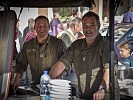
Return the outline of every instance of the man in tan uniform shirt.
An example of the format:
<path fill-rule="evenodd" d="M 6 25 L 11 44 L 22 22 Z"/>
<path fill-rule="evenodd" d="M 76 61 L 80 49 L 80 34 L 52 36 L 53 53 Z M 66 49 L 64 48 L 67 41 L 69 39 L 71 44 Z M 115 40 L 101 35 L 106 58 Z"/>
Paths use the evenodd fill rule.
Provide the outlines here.
<path fill-rule="evenodd" d="M 73 63 L 78 80 L 78 84 L 79 88 L 78 87 L 79 95 L 78 93 L 79 98 L 83 99 L 92 100 L 101 100 L 105 98 L 105 91 L 108 90 L 109 86 L 109 65 L 110 59 L 109 46 L 109 42 L 106 38 L 102 37 L 99 33 L 100 23 L 99 17 L 96 13 L 89 11 L 83 16 L 82 21 L 83 28 L 83 32 L 85 36 L 85 39 L 76 40 L 68 49 L 67 51 L 55 65 L 54 65 L 49 74 L 52 77 L 50 78 L 55 78 L 62 73 L 63 70 L 68 69 L 70 63 Z M 106 99 L 107 100 L 110 98 Z"/>
<path fill-rule="evenodd" d="M 24 43 L 22 51 L 19 53 L 16 59 L 15 73 L 14 78 L 13 85 L 14 91 L 19 85 L 19 84 L 21 77 L 23 73 L 26 70 L 28 63 L 30 66 L 32 77 L 32 81 L 34 85 L 39 84 L 40 82 L 40 77 L 43 73 L 44 70 L 48 70 L 49 71 L 50 69 L 64 53 L 66 50 L 66 46 L 64 42 L 60 39 L 54 38 L 56 37 L 51 36 L 48 34 L 49 28 L 49 22 L 47 17 L 43 16 L 40 16 L 35 19 L 35 29 L 37 33 L 37 34 L 36 38 L 34 38 L 29 41 Z"/>

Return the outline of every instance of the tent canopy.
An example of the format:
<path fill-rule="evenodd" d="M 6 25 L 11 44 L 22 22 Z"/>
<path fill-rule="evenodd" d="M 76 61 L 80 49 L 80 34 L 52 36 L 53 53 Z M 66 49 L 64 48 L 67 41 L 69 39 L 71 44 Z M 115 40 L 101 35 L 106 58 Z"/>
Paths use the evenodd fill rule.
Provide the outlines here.
<path fill-rule="evenodd" d="M 8 5 L 10 7 L 37 7 L 41 8 L 44 7 L 42 8 L 49 7 L 76 7 L 81 6 L 90 7 L 95 6 L 95 4 L 94 0 L 56 0 L 58 1 L 54 0 L 1 0 L 0 2 L 0 6 L 6 6 Z"/>

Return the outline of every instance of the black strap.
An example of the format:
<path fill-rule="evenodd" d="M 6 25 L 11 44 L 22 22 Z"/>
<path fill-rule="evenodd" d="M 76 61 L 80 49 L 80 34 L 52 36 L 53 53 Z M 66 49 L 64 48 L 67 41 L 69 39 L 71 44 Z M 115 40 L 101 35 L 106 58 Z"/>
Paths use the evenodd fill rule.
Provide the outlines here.
<path fill-rule="evenodd" d="M 19 15 L 17 19 L 19 20 L 21 14 L 23 10 L 23 7 L 21 7 Z"/>

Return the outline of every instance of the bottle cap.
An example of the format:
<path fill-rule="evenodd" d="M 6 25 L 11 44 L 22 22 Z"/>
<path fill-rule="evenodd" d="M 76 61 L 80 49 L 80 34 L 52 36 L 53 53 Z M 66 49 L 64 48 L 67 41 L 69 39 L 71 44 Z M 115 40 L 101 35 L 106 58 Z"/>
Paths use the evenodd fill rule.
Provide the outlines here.
<path fill-rule="evenodd" d="M 46 74 L 48 74 L 48 71 L 44 71 L 43 73 Z"/>

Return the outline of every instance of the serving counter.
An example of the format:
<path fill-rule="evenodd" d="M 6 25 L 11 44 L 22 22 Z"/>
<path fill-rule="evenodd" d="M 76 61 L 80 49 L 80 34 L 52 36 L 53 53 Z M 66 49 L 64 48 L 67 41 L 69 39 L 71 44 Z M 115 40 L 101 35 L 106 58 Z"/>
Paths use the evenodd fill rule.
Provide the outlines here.
<path fill-rule="evenodd" d="M 7 100 L 40 100 L 40 96 L 30 96 L 24 95 L 26 96 L 20 96 L 22 97 L 16 96 L 17 97 L 14 96 L 10 97 L 9 96 Z M 69 99 L 72 100 L 86 100 L 84 99 L 75 98 L 73 99 Z"/>
<path fill-rule="evenodd" d="M 117 81 L 119 82 L 120 90 L 120 95 L 121 99 L 132 100 L 133 100 L 133 79 L 123 79 L 125 80 L 120 81 L 122 80 Z"/>

